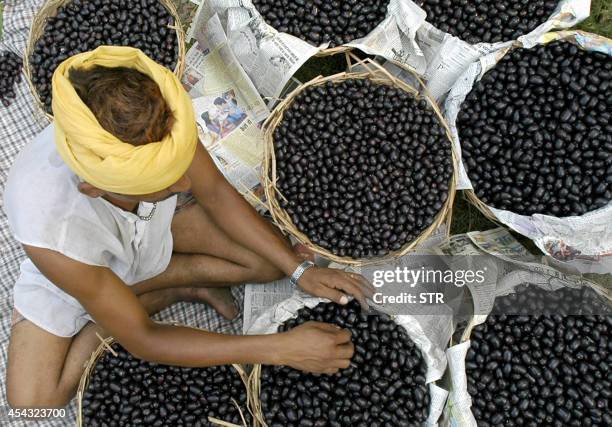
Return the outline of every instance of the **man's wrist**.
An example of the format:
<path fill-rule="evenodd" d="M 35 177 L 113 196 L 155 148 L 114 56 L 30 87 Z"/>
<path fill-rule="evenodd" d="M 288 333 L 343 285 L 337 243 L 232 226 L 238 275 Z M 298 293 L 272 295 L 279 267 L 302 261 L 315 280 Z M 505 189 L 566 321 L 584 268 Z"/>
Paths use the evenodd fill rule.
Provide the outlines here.
<path fill-rule="evenodd" d="M 284 365 L 286 361 L 285 353 L 289 347 L 289 343 L 286 342 L 287 335 L 286 331 L 282 333 L 278 333 L 270 336 L 274 341 L 267 344 L 271 344 L 270 345 L 269 349 L 272 349 L 268 353 L 269 359 L 266 364 L 275 365 Z"/>
<path fill-rule="evenodd" d="M 295 270 L 290 277 L 290 281 L 293 286 L 298 286 L 298 283 L 303 274 L 309 269 L 315 266 L 313 262 L 306 260 L 297 266 Z"/>
<path fill-rule="evenodd" d="M 287 277 L 291 277 L 294 272 L 298 266 L 302 263 L 303 259 L 299 257 L 292 252 L 291 251 L 292 258 L 291 256 L 291 260 L 287 262 L 282 270 L 285 274 Z"/>

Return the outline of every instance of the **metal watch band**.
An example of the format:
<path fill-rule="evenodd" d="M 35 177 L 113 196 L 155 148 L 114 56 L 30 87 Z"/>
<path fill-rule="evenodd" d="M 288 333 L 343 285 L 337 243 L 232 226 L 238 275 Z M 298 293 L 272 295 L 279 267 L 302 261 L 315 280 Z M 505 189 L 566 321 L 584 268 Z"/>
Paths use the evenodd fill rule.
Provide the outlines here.
<path fill-rule="evenodd" d="M 291 276 L 290 278 L 290 282 L 293 286 L 297 286 L 298 281 L 305 271 L 310 268 L 315 266 L 314 262 L 308 261 L 304 261 L 299 265 Z"/>

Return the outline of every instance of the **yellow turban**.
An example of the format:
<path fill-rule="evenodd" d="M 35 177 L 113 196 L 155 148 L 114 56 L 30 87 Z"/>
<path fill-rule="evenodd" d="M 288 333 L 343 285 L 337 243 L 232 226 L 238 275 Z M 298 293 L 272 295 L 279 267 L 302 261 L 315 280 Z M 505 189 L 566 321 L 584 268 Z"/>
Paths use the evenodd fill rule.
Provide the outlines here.
<path fill-rule="evenodd" d="M 197 129 L 191 100 L 178 79 L 171 71 L 153 61 L 137 48 L 102 46 L 92 51 L 76 55 L 61 63 L 54 73 L 52 81 L 52 106 L 55 122 L 55 141 L 60 155 L 70 168 L 85 181 L 101 189 L 119 194 L 138 195 L 153 193 L 168 188 L 183 176 L 192 162 L 197 142 Z M 162 95 L 173 113 L 175 120 L 171 133 L 161 141 L 138 146 L 123 142 L 101 127 L 94 115 L 79 97 L 68 78 L 70 68 L 88 68 L 96 65 L 110 67 L 126 67 L 135 69 L 147 75 L 158 84 Z"/>

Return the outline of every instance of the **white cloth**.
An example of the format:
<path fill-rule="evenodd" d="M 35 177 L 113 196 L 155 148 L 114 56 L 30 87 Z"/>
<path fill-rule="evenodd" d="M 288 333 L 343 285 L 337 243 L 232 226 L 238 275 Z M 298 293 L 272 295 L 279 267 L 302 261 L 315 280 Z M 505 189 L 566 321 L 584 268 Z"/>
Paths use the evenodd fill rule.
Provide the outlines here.
<path fill-rule="evenodd" d="M 26 245 L 54 250 L 68 257 L 89 265 L 108 267 L 127 284 L 131 285 L 158 275 L 166 269 L 171 258 L 173 242 L 170 228 L 176 205 L 176 196 L 158 203 L 152 218 L 147 222 L 136 215 L 118 208 L 102 198 L 91 198 L 79 192 L 77 186 L 80 180 L 61 159 L 55 147 L 53 125 L 49 125 L 19 153 L 10 171 L 4 195 L 4 206 L 11 230 L 17 240 Z M 83 307 L 72 297 L 57 287 L 43 276 L 28 258 L 22 263 L 20 274 L 14 289 L 14 306 L 24 317 L 52 334 L 66 337 L 75 335 L 90 319 Z M 153 208 L 153 204 L 144 202 L 139 204 L 138 215 L 145 218 Z"/>

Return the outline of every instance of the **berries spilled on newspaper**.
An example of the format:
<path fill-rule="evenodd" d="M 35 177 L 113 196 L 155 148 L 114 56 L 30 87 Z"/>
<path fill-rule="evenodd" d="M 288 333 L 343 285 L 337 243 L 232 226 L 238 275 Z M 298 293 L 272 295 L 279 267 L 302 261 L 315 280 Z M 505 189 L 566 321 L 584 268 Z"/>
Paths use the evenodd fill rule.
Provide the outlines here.
<path fill-rule="evenodd" d="M 540 311 L 529 311 L 524 315 L 490 315 L 484 324 L 478 325 L 472 332 L 470 339 L 471 346 L 466 357 L 467 387 L 472 399 L 472 412 L 479 426 L 607 426 L 612 425 L 612 382 L 609 369 L 612 362 L 610 335 L 612 331 L 612 316 L 594 315 L 564 315 L 559 313 L 537 315 Z M 565 293 L 559 299 L 561 306 L 572 305 L 570 299 L 581 295 L 581 291 L 554 291 Z M 530 290 L 525 300 L 538 299 L 543 291 Z M 516 305 L 511 301 L 501 308 L 496 300 L 495 307 L 501 311 L 506 310 L 509 304 Z"/>
<path fill-rule="evenodd" d="M 0 102 L 7 108 L 15 97 L 15 87 L 20 78 L 22 65 L 22 61 L 20 57 L 11 51 L 0 51 Z"/>
<path fill-rule="evenodd" d="M 269 0 L 253 0 L 253 4 L 268 24 L 280 32 L 286 32 L 316 46 L 329 41 L 329 47 L 336 47 L 364 37 L 386 18 L 389 0 L 373 0 L 369 1 L 357 0 L 297 0 L 293 1 Z"/>
<path fill-rule="evenodd" d="M 599 53 L 585 51 L 568 42 L 555 42 L 548 45 L 527 49 L 518 49 L 508 54 L 476 84 L 462 105 L 456 121 L 461 144 L 464 163 L 477 195 L 487 205 L 525 215 L 547 214 L 559 217 L 580 215 L 607 205 L 612 199 L 612 57 Z"/>
<path fill-rule="evenodd" d="M 353 301 L 346 306 L 330 303 L 322 303 L 311 309 L 303 307 L 297 314 L 297 318 L 289 320 L 279 327 L 279 332 L 287 331 L 308 321 L 320 321 L 334 324 L 351 331 L 355 351 L 350 367 L 332 375 L 314 376 L 283 366 L 266 366 L 262 368 L 260 398 L 264 417 L 270 427 L 299 426 L 359 427 L 364 426 L 370 427 L 419 425 L 427 419 L 430 400 L 429 390 L 426 384 L 426 364 L 419 350 L 403 328 L 385 315 L 368 315 L 362 312 L 358 303 Z"/>
<path fill-rule="evenodd" d="M 110 425 L 137 425 L 160 426 L 180 425 L 193 426 L 213 426 L 208 421 L 209 417 L 236 424 L 243 425 L 241 412 L 248 424 L 251 418 L 247 408 L 246 389 L 237 371 L 231 366 L 220 366 L 205 368 L 188 368 L 160 365 L 136 359 L 118 344 L 114 343 L 112 347 L 118 353 L 117 357 L 107 351 L 101 356 L 92 372 L 83 397 L 82 408 L 85 426 L 90 427 Z M 241 406 L 239 411 L 234 401 Z"/>
<path fill-rule="evenodd" d="M 439 29 L 472 44 L 483 42 L 492 43 L 515 40 L 521 36 L 529 33 L 550 18 L 558 5 L 560 0 L 491 0 L 481 1 L 459 0 L 418 0 L 417 4 L 423 8 L 427 14 L 427 21 Z"/>
<path fill-rule="evenodd" d="M 427 101 L 415 99 L 413 95 L 393 87 L 373 83 L 367 79 L 349 79 L 339 83 L 327 82 L 322 85 L 308 87 L 290 104 L 274 133 L 277 180 L 280 206 L 289 214 L 295 226 L 314 243 L 340 256 L 348 256 L 355 259 L 376 257 L 398 250 L 417 238 L 432 223 L 447 201 L 453 170 L 451 147 L 445 128 Z"/>
<path fill-rule="evenodd" d="M 47 111 L 51 113 L 51 78 L 58 65 L 66 59 L 76 54 L 92 50 L 102 45 L 129 46 L 140 49 L 155 61 L 173 70 L 178 59 L 178 45 L 176 33 L 170 26 L 174 24 L 174 19 L 168 9 L 158 0 L 73 0 L 58 9 L 57 13 L 46 21 L 44 32 L 36 44 L 30 59 L 32 71 L 32 80 Z"/>

